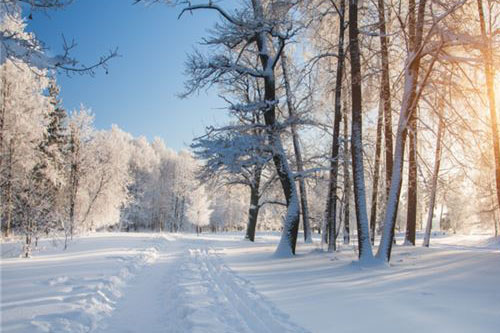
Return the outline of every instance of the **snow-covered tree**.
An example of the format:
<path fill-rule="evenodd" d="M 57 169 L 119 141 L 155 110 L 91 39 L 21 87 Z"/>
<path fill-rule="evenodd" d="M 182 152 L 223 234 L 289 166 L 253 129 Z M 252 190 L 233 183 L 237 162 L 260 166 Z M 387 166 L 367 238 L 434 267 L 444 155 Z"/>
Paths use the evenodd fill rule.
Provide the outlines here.
<path fill-rule="evenodd" d="M 190 223 L 194 225 L 198 235 L 201 231 L 203 226 L 207 226 L 210 221 L 210 214 L 213 212 L 210 208 L 210 200 L 208 200 L 204 185 L 202 185 L 192 192 L 187 205 L 186 215 Z"/>
<path fill-rule="evenodd" d="M 243 76 L 257 77 L 262 83 L 264 92 L 262 100 L 252 106 L 261 108 L 264 115 L 265 129 L 268 143 L 271 148 L 273 161 L 281 184 L 288 208 L 284 222 L 282 237 L 276 252 L 278 256 L 294 255 L 299 224 L 299 199 L 294 176 L 290 168 L 286 152 L 284 150 L 280 133 L 284 126 L 277 121 L 276 112 L 277 99 L 276 90 L 276 75 L 275 71 L 285 45 L 294 37 L 297 32 L 290 18 L 293 14 L 277 17 L 276 12 L 276 6 L 284 6 L 290 11 L 293 3 L 288 4 L 281 2 L 253 0 L 249 2 L 243 2 L 240 8 L 231 13 L 214 3 L 188 4 L 181 13 L 202 9 L 212 10 L 222 15 L 222 21 L 215 28 L 211 37 L 207 39 L 206 43 L 219 50 L 214 55 L 207 57 L 198 52 L 189 57 L 187 67 L 187 72 L 190 77 L 186 84 L 187 95 L 212 84 L 228 82 L 236 74 Z M 255 66 L 249 67 L 240 62 L 240 53 L 251 52 L 257 60 Z M 231 52 L 231 50 L 241 50 L 237 53 Z"/>
<path fill-rule="evenodd" d="M 46 72 L 33 67 L 19 59 L 4 59 L 0 66 L 0 71 L 2 87 L 1 91 L 0 134 L 0 169 L 2 193 L 1 203 L 2 207 L 2 225 L 5 235 L 9 235 L 14 223 L 14 211 L 17 194 L 21 192 L 21 185 L 32 184 L 27 180 L 31 178 L 33 168 L 38 161 L 37 148 L 46 133 L 47 123 L 47 116 L 49 108 L 49 99 L 43 94 L 49 83 Z M 1 30 L 17 32 L 27 40 L 35 37 L 24 33 L 25 26 L 19 17 L 11 17 L 8 19 L 4 18 L 0 23 Z"/>

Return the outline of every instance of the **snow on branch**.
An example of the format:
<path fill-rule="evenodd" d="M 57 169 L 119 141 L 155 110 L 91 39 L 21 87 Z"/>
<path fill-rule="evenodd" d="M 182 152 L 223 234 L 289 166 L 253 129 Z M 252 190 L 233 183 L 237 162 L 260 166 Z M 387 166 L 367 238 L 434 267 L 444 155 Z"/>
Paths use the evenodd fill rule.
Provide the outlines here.
<path fill-rule="evenodd" d="M 241 65 L 234 61 L 229 56 L 222 54 L 218 54 L 208 58 L 204 56 L 199 52 L 195 52 L 187 58 L 185 74 L 189 77 L 185 85 L 185 92 L 180 95 L 182 97 L 186 97 L 197 91 L 206 87 L 209 87 L 216 83 L 221 83 L 228 79 L 227 74 L 236 73 L 240 75 L 248 75 L 261 78 L 264 77 L 265 73 L 259 70 Z"/>
<path fill-rule="evenodd" d="M 229 173 L 241 173 L 245 169 L 257 165 L 265 165 L 270 160 L 272 156 L 266 144 L 264 136 L 243 133 L 233 130 L 229 130 L 227 127 L 222 129 L 211 129 L 205 136 L 197 138 L 191 146 L 197 158 L 206 160 L 204 173 L 216 173 L 220 171 L 225 171 Z"/>
<path fill-rule="evenodd" d="M 23 26 L 22 20 L 17 12 L 13 14 L 6 14 L 3 18 L 5 26 L 0 31 L 1 53 L 0 64 L 5 62 L 7 59 L 20 60 L 31 65 L 39 69 L 53 69 L 66 71 L 67 73 L 74 72 L 93 75 L 95 70 L 100 67 L 104 68 L 107 73 L 107 65 L 109 60 L 118 56 L 117 50 L 111 50 L 108 54 L 101 56 L 95 64 L 88 66 L 82 65 L 78 66 L 78 61 L 70 56 L 70 51 L 78 45 L 74 41 L 68 43 L 63 35 L 63 54 L 52 56 L 46 54 L 42 43 L 36 39 L 34 35 L 20 31 L 10 29 L 9 24 L 16 26 Z M 49 2 L 39 1 L 38 4 L 42 6 L 42 3 L 49 4 Z"/>
<path fill-rule="evenodd" d="M 242 25 L 242 23 L 219 6 L 212 3 L 212 1 L 207 2 L 209 3 L 204 4 L 192 5 L 188 5 L 187 7 L 183 8 L 180 14 L 178 15 L 178 19 L 180 19 L 185 12 L 200 9 L 209 9 L 217 11 L 219 14 L 223 16 L 226 20 L 235 25 Z M 186 3 L 190 4 L 190 1 Z"/>

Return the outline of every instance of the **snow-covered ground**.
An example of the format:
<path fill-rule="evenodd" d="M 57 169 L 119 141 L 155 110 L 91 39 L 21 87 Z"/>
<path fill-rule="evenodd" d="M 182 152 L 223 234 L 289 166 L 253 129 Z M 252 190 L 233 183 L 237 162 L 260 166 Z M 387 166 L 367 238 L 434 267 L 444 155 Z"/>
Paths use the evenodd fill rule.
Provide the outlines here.
<path fill-rule="evenodd" d="M 12 243 L 2 243 L 1 282 L 1 332 L 358 332 L 366 330 L 379 332 L 498 332 L 500 319 L 500 242 L 485 236 L 443 236 L 432 239 L 430 249 L 396 246 L 390 266 L 365 269 L 352 263 L 356 256 L 350 247 L 333 254 L 322 252 L 318 241 L 311 245 L 298 244 L 298 256 L 288 259 L 277 259 L 272 256 L 279 238 L 277 234 L 258 234 L 256 243 L 242 241 L 243 234 L 205 234 L 201 235 L 126 233 L 108 233 L 76 238 L 65 252 L 44 240 L 31 259 L 16 258 L 17 246 Z"/>

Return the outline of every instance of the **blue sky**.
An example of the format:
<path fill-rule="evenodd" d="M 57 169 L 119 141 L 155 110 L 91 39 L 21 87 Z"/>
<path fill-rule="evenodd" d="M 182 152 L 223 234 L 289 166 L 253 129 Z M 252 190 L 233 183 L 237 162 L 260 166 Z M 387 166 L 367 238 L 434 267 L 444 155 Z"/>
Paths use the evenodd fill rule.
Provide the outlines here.
<path fill-rule="evenodd" d="M 69 111 L 78 108 L 81 103 L 91 108 L 95 115 L 96 128 L 107 129 L 114 123 L 135 136 L 144 135 L 150 139 L 156 136 L 162 137 L 170 148 L 180 150 L 189 144 L 194 136 L 202 134 L 205 126 L 226 120 L 224 104 L 218 97 L 215 90 L 204 92 L 181 101 L 175 94 L 182 92 L 184 79 L 183 72 L 185 59 L 218 18 L 214 12 L 200 11 L 176 19 L 181 9 L 158 4 L 150 5 L 132 5 L 133 0 L 77 0 L 63 10 L 33 13 L 33 19 L 28 24 L 28 29 L 36 33 L 37 37 L 42 40 L 53 54 L 61 53 L 62 33 L 67 40 L 74 39 L 78 45 L 72 55 L 82 62 L 88 64 L 117 46 L 121 57 L 111 60 L 107 76 L 101 69 L 94 77 L 87 76 L 59 74 L 58 78 L 64 105 Z"/>

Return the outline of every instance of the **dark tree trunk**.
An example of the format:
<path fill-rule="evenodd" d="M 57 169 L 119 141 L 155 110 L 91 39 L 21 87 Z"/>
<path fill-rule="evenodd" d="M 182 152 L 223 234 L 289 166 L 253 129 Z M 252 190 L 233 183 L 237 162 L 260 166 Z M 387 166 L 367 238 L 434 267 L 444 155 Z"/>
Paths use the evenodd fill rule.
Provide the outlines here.
<path fill-rule="evenodd" d="M 351 71 L 351 97 L 352 101 L 351 138 L 351 148 L 353 175 L 354 192 L 357 227 L 359 257 L 361 261 L 372 258 L 372 249 L 370 241 L 370 235 L 366 204 L 366 192 L 364 174 L 363 152 L 362 141 L 362 105 L 361 72 L 358 21 L 358 0 L 351 0 L 349 7 L 349 31 L 350 45 Z"/>
<path fill-rule="evenodd" d="M 403 101 L 401 106 L 400 117 L 396 137 L 396 144 L 394 154 L 394 158 L 393 171 L 391 177 L 391 186 L 387 200 L 386 211 L 384 222 L 384 228 L 377 255 L 378 258 L 388 262 L 390 259 L 394 237 L 394 231 L 401 189 L 404 154 L 407 132 L 407 123 L 412 112 L 416 107 L 418 101 L 416 93 L 421 60 L 419 52 L 420 46 L 422 42 L 426 0 L 420 0 L 418 8 L 418 20 L 415 24 L 415 0 L 409 0 L 409 22 L 410 52 L 407 58 L 407 62 L 405 70 L 405 90 L 403 93 Z"/>
<path fill-rule="evenodd" d="M 276 253 L 282 254 L 289 251 L 294 255 L 296 245 L 299 223 L 300 213 L 296 187 L 281 140 L 279 131 L 276 125 L 276 114 L 275 110 L 276 96 L 275 75 L 273 65 L 270 63 L 271 59 L 268 49 L 268 36 L 266 32 L 262 31 L 256 35 L 256 42 L 262 69 L 266 74 L 264 78 L 264 99 L 268 106 L 264 113 L 264 117 L 268 132 L 267 135 L 270 146 L 273 147 L 273 159 L 283 190 L 287 205 L 287 210 L 281 240 Z M 260 0 L 252 0 L 255 17 L 257 20 L 262 21 L 264 17 L 264 12 Z"/>
<path fill-rule="evenodd" d="M 345 103 L 344 106 L 343 130 L 344 136 L 344 156 L 343 160 L 344 180 L 344 232 L 343 234 L 344 244 L 350 244 L 350 208 L 351 186 L 350 182 L 349 161 L 349 146 L 348 133 L 349 131 L 348 126 L 347 107 L 347 103 Z M 346 101 L 346 99 L 343 100 Z"/>
<path fill-rule="evenodd" d="M 340 124 L 342 117 L 341 111 L 342 95 L 342 84 L 344 68 L 344 49 L 345 15 L 345 0 L 341 0 L 340 4 L 339 23 L 338 57 L 337 64 L 335 95 L 335 103 L 334 126 L 330 164 L 329 187 L 326 206 L 326 214 L 328 241 L 328 252 L 336 251 L 336 238 L 337 232 L 336 228 L 337 212 L 337 189 L 339 165 L 340 129 Z"/>
<path fill-rule="evenodd" d="M 254 174 L 254 184 L 250 188 L 250 203 L 248 216 L 248 220 L 246 234 L 245 238 L 253 242 L 255 239 L 255 232 L 258 218 L 259 208 L 260 210 L 259 201 L 259 192 L 261 177 L 262 169 L 259 167 L 255 167 Z"/>
<path fill-rule="evenodd" d="M 70 185 L 69 208 L 70 232 L 71 239 L 73 239 L 74 232 L 75 218 L 75 214 L 76 198 L 78 189 L 79 177 L 79 165 L 78 161 L 79 149 L 77 139 L 73 133 L 71 136 L 71 157 L 72 159 L 70 173 Z"/>

